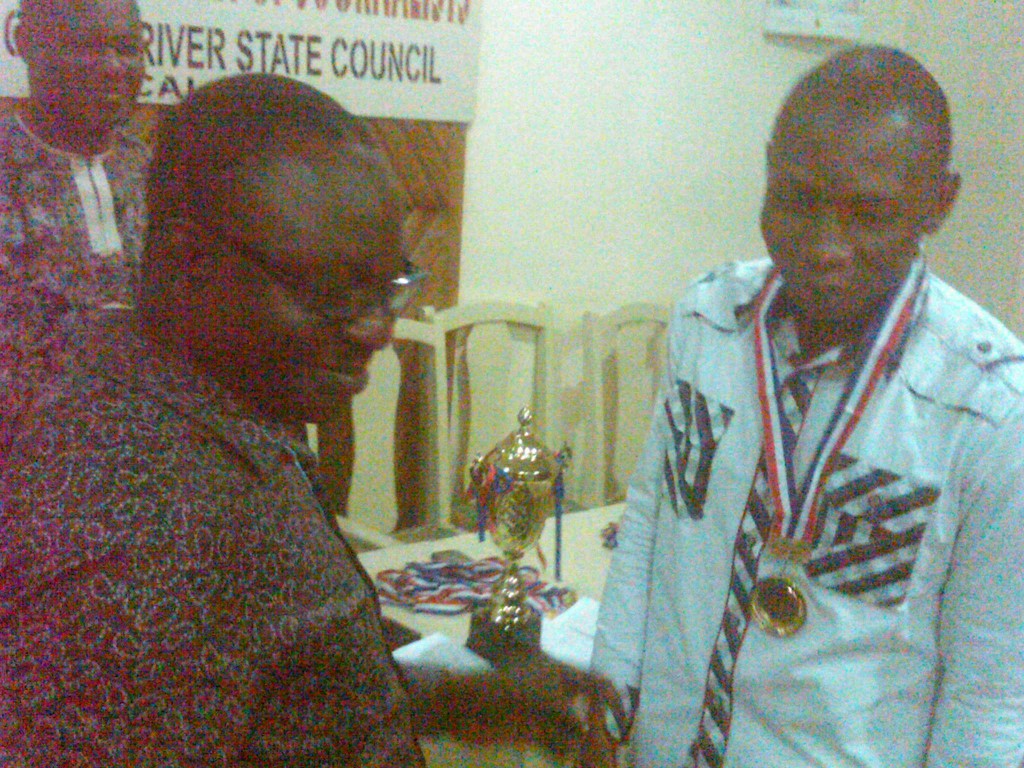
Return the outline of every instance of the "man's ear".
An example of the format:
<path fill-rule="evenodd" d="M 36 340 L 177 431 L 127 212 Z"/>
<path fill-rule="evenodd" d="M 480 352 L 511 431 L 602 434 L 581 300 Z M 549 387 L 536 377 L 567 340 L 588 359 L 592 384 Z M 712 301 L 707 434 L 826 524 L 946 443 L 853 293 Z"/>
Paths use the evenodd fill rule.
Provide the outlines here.
<path fill-rule="evenodd" d="M 14 41 L 17 53 L 27 64 L 29 59 L 33 58 L 36 52 L 35 41 L 29 26 L 24 23 L 18 23 L 14 30 Z"/>
<path fill-rule="evenodd" d="M 934 188 L 928 203 L 928 209 L 923 216 L 921 224 L 922 233 L 930 235 L 938 231 L 955 204 L 960 187 L 961 179 L 958 173 L 947 171 L 943 171 Z"/>

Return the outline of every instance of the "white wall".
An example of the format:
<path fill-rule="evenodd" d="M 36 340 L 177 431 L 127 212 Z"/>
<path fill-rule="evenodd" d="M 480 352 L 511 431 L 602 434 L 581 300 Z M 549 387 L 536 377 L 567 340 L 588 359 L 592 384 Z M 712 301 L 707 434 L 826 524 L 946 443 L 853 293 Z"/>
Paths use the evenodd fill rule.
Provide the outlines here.
<path fill-rule="evenodd" d="M 997 313 L 1018 334 L 1024 333 L 1024 190 L 1024 0 L 989 0 L 982 2 L 911 0 L 908 46 L 919 55 L 943 85 L 950 100 L 954 116 L 955 163 L 964 177 L 960 200 L 946 226 L 927 247 L 936 268 L 944 277 Z"/>
<path fill-rule="evenodd" d="M 761 30 L 762 0 L 484 0 L 477 111 L 468 137 L 460 299 L 508 298 L 549 302 L 565 317 L 638 299 L 672 300 L 686 281 L 714 263 L 763 254 L 757 223 L 763 179 L 763 149 L 774 113 L 792 82 L 833 48 L 828 43 L 767 40 Z M 958 157 L 968 179 L 963 208 L 929 250 L 941 271 L 1020 330 L 1020 228 L 1022 161 L 1019 133 L 1022 107 L 1020 53 L 1022 1 L 965 3 L 960 0 L 864 0 L 865 41 L 885 42 L 919 54 L 951 91 L 957 135 L 965 144 Z M 960 254 L 968 242 L 996 268 L 983 272 Z M 1013 58 L 1014 70 L 1000 74 L 996 65 Z M 980 95 L 972 80 L 981 77 L 990 86 Z M 948 245 L 956 258 L 936 253 Z"/>

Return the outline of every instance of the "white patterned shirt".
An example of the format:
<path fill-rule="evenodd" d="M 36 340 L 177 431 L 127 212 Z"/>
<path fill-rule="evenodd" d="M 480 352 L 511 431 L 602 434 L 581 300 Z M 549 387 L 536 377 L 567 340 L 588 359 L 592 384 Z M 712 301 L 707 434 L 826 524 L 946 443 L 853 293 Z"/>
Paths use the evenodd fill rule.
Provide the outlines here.
<path fill-rule="evenodd" d="M 723 765 L 753 768 L 890 768 L 1017 767 L 1024 751 L 1024 345 L 985 312 L 930 274 L 896 368 L 880 384 L 825 483 L 822 527 L 806 566 L 777 560 L 758 544 L 757 578 L 787 574 L 806 598 L 807 623 L 791 637 L 772 637 L 751 621 L 733 648 L 725 719 L 728 733 Z M 735 557 L 750 543 L 741 525 L 771 512 L 761 474 L 762 438 L 750 304 L 762 288 L 771 265 L 767 260 L 726 266 L 694 284 L 673 312 L 665 396 L 656 407 L 649 439 L 628 493 L 628 505 L 603 599 L 593 665 L 620 685 L 641 689 L 631 739 L 639 767 L 691 766 L 690 749 L 698 734 L 713 655 L 723 622 Z M 815 397 L 841 385 L 830 375 L 842 365 L 824 372 Z M 813 422 L 832 410 L 815 406 L 808 412 L 809 430 L 824 429 Z"/>

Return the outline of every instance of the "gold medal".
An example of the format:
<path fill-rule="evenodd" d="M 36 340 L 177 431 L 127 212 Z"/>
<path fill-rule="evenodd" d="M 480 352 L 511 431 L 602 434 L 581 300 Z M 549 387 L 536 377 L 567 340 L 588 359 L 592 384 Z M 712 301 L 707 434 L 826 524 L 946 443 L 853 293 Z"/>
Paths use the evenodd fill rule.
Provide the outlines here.
<path fill-rule="evenodd" d="M 785 576 L 773 576 L 759 580 L 750 597 L 750 615 L 766 633 L 776 637 L 788 637 L 799 631 L 806 621 L 806 600 L 793 580 Z"/>

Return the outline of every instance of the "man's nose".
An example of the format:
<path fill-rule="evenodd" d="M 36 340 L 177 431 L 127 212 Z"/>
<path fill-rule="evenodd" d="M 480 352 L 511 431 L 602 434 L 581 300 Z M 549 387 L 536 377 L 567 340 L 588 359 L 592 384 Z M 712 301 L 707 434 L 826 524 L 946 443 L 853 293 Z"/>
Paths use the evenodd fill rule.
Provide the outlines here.
<path fill-rule="evenodd" d="M 133 57 L 120 52 L 117 48 L 111 45 L 106 45 L 98 54 L 96 60 L 96 66 L 103 73 L 107 75 L 118 77 L 122 76 L 128 70 L 131 65 Z"/>
<path fill-rule="evenodd" d="M 814 233 L 811 245 L 811 256 L 820 267 L 824 268 L 844 266 L 854 257 L 854 246 L 849 236 L 846 217 L 840 206 L 830 203 L 821 206 L 815 218 L 813 225 Z"/>

